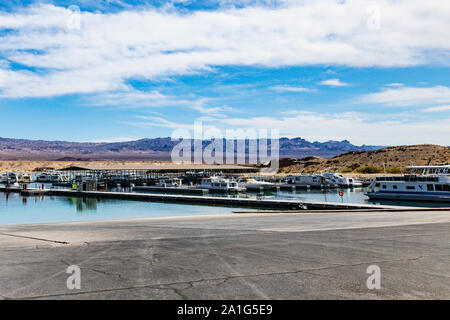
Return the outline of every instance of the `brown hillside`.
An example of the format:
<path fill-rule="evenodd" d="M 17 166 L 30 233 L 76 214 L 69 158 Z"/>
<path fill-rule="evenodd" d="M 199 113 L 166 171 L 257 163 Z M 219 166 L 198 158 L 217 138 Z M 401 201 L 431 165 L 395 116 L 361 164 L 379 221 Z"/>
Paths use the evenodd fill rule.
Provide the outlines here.
<path fill-rule="evenodd" d="M 397 173 L 404 172 L 405 166 L 418 165 L 432 165 L 450 163 L 450 147 L 445 147 L 437 145 L 411 145 L 409 146 L 402 146 L 390 147 L 372 151 L 355 151 L 344 153 L 329 159 L 317 157 L 309 157 L 301 159 L 283 159 L 280 163 L 280 172 L 284 173 L 293 172 L 298 172 L 302 173 L 328 171 L 345 172 L 364 172 L 369 166 L 381 172 L 384 165 L 388 172 Z"/>

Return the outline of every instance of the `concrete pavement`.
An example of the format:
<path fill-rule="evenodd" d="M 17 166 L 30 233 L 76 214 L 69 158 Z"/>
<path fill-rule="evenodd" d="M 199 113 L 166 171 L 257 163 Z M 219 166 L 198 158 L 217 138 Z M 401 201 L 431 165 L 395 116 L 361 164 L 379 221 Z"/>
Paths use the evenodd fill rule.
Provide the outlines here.
<path fill-rule="evenodd" d="M 336 299 L 450 299 L 450 211 L 398 212 L 339 212 L 326 213 L 250 214 L 161 218 L 6 226 L 0 226 L 0 298 L 59 299 Z M 372 264 L 381 268 L 381 290 L 369 290 L 366 285 L 367 269 Z M 69 290 L 65 284 L 70 275 L 65 272 L 69 265 L 78 265 L 81 269 L 81 289 Z"/>

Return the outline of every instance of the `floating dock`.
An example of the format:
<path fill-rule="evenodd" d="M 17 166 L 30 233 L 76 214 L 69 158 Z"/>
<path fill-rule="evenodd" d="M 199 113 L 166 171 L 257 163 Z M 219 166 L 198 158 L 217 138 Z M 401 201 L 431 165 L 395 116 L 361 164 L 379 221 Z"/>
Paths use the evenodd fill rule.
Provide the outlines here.
<path fill-rule="evenodd" d="M 210 191 L 206 189 L 197 188 L 181 187 L 166 187 L 146 186 L 139 186 L 132 188 L 136 191 L 158 192 L 164 193 L 185 194 L 206 194 Z"/>
<path fill-rule="evenodd" d="M 198 205 L 221 206 L 247 208 L 252 208 L 268 210 L 272 209 L 279 210 L 352 210 L 359 209 L 382 210 L 406 210 L 404 209 L 412 210 L 408 207 L 376 205 L 368 204 L 356 204 L 333 202 L 310 201 L 294 200 L 284 200 L 244 198 L 221 197 L 209 196 L 159 194 L 118 192 L 94 191 L 76 191 L 67 189 L 29 190 L 23 190 L 19 188 L 0 188 L 0 191 L 7 192 L 17 192 L 26 195 L 46 195 L 76 197 L 85 198 L 89 197 L 96 198 L 104 198 L 128 200 L 176 203 Z"/>

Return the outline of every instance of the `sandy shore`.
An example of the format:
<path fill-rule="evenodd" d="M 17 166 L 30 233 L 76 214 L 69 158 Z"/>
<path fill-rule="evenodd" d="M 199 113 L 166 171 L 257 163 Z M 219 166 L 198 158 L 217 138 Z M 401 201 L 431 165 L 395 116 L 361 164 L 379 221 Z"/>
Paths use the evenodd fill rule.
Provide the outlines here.
<path fill-rule="evenodd" d="M 7 161 L 0 161 L 0 173 L 7 172 L 25 173 L 29 173 L 38 171 L 43 168 L 58 170 L 67 167 L 74 165 L 116 165 L 118 164 L 123 165 L 148 164 L 164 163 L 160 161 L 31 161 L 21 160 L 11 161 Z"/>

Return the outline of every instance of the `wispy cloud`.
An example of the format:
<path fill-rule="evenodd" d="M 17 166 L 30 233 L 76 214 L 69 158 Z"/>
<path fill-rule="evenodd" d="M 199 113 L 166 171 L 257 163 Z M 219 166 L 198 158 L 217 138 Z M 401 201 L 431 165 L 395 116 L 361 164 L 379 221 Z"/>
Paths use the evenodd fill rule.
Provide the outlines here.
<path fill-rule="evenodd" d="M 425 112 L 439 112 L 450 111 L 450 105 L 443 105 L 445 106 L 441 106 L 426 108 L 421 111 Z"/>
<path fill-rule="evenodd" d="M 315 1 L 280 1 L 280 6 L 274 1 L 243 1 L 239 8 L 224 5 L 214 10 L 179 11 L 174 9 L 143 7 L 138 10 L 126 9 L 111 13 L 80 12 L 80 29 L 68 29 L 68 20 L 74 13 L 66 8 L 39 4 L 14 12 L 8 11 L 0 12 L 0 32 L 0 56 L 27 70 L 20 70 L 0 63 L 0 98 L 43 97 L 78 93 L 85 94 L 126 90 L 126 80 L 131 78 L 148 79 L 207 72 L 214 66 L 258 66 L 267 67 L 316 65 L 320 64 L 364 67 L 371 66 L 411 66 L 432 63 L 448 64 L 450 48 L 448 39 L 450 4 L 446 1 L 432 1 L 412 0 L 376 2 L 382 16 L 380 29 L 367 27 L 367 4 L 362 1 L 319 0 Z M 323 85 L 342 86 L 344 82 L 334 79 L 324 80 Z"/>
<path fill-rule="evenodd" d="M 334 79 L 330 79 L 324 80 L 318 83 L 321 85 L 329 86 L 334 87 L 343 87 L 351 85 L 345 82 L 344 82 L 337 78 L 332 78 Z"/>
<path fill-rule="evenodd" d="M 271 89 L 279 92 L 313 92 L 317 91 L 316 89 L 312 89 L 299 86 L 287 86 L 278 85 L 280 86 L 275 86 L 271 87 Z"/>
<path fill-rule="evenodd" d="M 137 90 L 130 87 L 126 90 L 122 90 L 114 92 L 107 92 L 85 97 L 85 104 L 93 106 L 114 106 L 120 108 L 142 108 L 147 107 L 151 108 L 172 107 L 182 107 L 194 110 L 202 114 L 206 114 L 216 116 L 220 116 L 224 113 L 235 111 L 230 107 L 225 105 L 223 106 L 208 106 L 208 104 L 213 104 L 216 102 L 211 98 L 199 98 L 183 99 L 176 96 L 163 94 L 156 90 L 146 92 Z"/>
<path fill-rule="evenodd" d="M 294 137 L 301 137 L 311 141 L 343 140 L 352 137 L 351 142 L 357 144 L 395 145 L 429 143 L 447 145 L 449 144 L 448 136 L 450 136 L 450 119 L 407 118 L 404 114 L 393 115 L 370 115 L 357 112 L 331 113 L 322 113 L 306 111 L 293 111 L 277 116 L 264 116 L 248 118 L 203 118 L 203 124 L 204 128 L 215 128 L 224 132 L 228 129 L 246 129 L 250 128 L 261 129 L 278 129 L 281 136 Z M 140 117 L 143 122 L 136 125 L 159 126 L 174 129 L 193 130 L 193 124 L 172 122 L 160 117 Z M 417 134 L 422 131 L 427 134 Z"/>
<path fill-rule="evenodd" d="M 361 96 L 358 100 L 359 103 L 374 104 L 385 104 L 391 106 L 407 106 L 430 105 L 435 104 L 450 103 L 450 88 L 445 86 L 436 86 L 432 87 L 403 87 L 392 89 L 384 89 L 380 92 L 372 93 Z"/>
<path fill-rule="evenodd" d="M 135 141 L 143 138 L 129 137 L 113 137 L 111 138 L 105 138 L 93 139 L 83 142 L 101 143 L 109 143 L 122 142 Z"/>
<path fill-rule="evenodd" d="M 388 87 L 400 87 L 405 86 L 401 83 L 391 83 L 386 85 Z"/>

